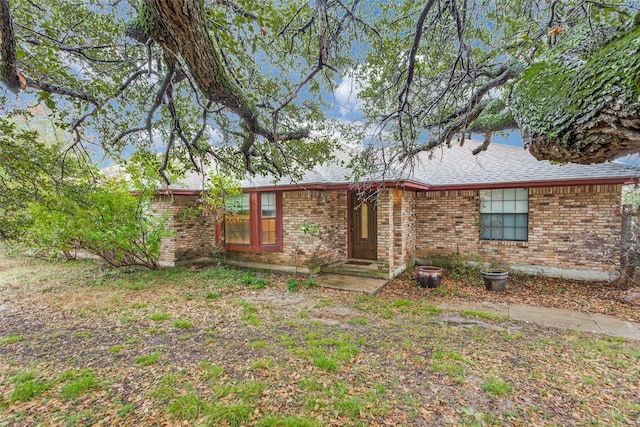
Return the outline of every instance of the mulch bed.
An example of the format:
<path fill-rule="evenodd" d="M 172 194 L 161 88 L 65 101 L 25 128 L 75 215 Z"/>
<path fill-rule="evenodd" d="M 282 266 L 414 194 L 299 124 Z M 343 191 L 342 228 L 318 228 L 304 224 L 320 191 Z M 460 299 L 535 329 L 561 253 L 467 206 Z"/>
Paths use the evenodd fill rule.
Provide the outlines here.
<path fill-rule="evenodd" d="M 640 322 L 640 301 L 636 300 L 635 305 L 624 301 L 625 297 L 634 290 L 640 290 L 638 283 L 623 284 L 604 282 L 589 282 L 512 273 L 507 282 L 507 290 L 503 292 L 490 292 L 485 289 L 481 277 L 474 275 L 462 278 L 453 276 L 445 269 L 440 287 L 435 289 L 420 288 L 415 281 L 415 270 L 411 269 L 391 280 L 380 292 L 381 297 L 387 299 L 405 298 L 414 300 L 427 298 L 435 304 L 442 302 L 471 301 L 485 301 L 497 303 L 524 304 L 565 309 L 616 316 L 623 319 Z"/>

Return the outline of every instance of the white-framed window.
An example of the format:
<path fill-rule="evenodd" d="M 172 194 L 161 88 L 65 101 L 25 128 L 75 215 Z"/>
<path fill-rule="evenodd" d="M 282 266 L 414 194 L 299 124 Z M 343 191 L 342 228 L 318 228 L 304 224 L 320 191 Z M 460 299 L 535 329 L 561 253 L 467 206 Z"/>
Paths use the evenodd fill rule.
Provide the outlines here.
<path fill-rule="evenodd" d="M 485 240 L 528 241 L 528 188 L 516 188 L 514 189 L 502 189 L 480 190 L 480 239 Z"/>

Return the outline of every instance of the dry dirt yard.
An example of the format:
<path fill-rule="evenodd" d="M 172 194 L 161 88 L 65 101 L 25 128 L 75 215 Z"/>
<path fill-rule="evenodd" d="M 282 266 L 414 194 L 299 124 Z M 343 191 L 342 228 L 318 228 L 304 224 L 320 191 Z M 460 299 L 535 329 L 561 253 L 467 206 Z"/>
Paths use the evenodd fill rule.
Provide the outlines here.
<path fill-rule="evenodd" d="M 478 286 L 473 272 L 449 271 L 442 287 L 432 290 L 416 288 L 410 273 L 393 281 L 376 297 L 318 288 L 308 277 L 218 267 L 156 271 L 118 271 L 88 262 L 58 263 L 0 257 L 0 425 L 19 426 L 87 425 L 158 426 L 163 425 L 254 426 L 407 426 L 640 425 L 640 343 L 585 333 L 561 331 L 475 312 L 447 313 L 434 308 L 437 301 L 466 298 L 511 300 L 603 312 L 638 321 L 637 309 L 615 299 L 626 289 L 520 276 L 511 281 L 511 289 L 503 295 L 489 294 Z"/>

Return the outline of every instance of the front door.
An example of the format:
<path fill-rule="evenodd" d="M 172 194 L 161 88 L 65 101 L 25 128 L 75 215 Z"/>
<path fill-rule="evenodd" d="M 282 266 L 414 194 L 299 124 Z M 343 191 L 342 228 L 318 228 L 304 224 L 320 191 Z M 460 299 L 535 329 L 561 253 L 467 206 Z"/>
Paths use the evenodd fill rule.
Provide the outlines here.
<path fill-rule="evenodd" d="M 355 193 L 351 193 L 351 257 L 361 259 L 369 259 L 373 260 L 377 259 L 377 222 L 376 205 L 374 200 L 361 201 Z"/>

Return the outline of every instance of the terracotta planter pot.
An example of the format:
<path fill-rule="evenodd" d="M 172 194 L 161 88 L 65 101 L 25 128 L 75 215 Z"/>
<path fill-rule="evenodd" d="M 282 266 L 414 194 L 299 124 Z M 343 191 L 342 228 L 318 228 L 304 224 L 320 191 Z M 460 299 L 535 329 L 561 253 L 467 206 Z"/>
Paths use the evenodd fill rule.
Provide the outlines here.
<path fill-rule="evenodd" d="M 494 270 L 492 271 L 482 271 L 481 276 L 483 277 L 486 289 L 490 291 L 501 292 L 505 291 L 506 287 L 506 283 L 508 276 L 508 272 L 503 270 Z"/>
<path fill-rule="evenodd" d="M 433 266 L 420 266 L 416 268 L 416 280 L 418 285 L 425 288 L 436 288 L 440 286 L 442 274 L 442 268 Z"/>

